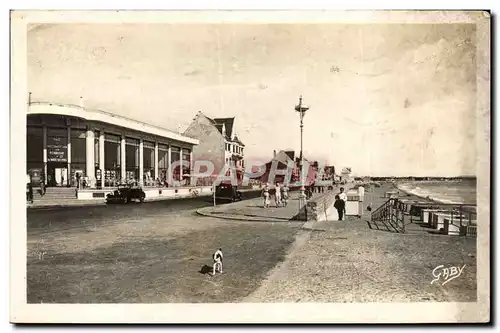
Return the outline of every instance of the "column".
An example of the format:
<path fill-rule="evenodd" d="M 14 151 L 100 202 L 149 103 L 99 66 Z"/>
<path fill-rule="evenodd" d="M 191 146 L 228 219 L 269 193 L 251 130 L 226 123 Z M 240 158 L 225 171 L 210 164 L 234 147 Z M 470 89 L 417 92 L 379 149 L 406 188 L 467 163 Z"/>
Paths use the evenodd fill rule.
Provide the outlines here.
<path fill-rule="evenodd" d="M 120 161 L 121 171 L 120 169 L 121 174 L 121 178 L 122 182 L 124 182 L 126 178 L 126 140 L 124 135 L 122 135 L 121 138 L 121 146 Z"/>
<path fill-rule="evenodd" d="M 94 185 L 95 173 L 94 150 L 95 139 L 94 136 L 94 131 L 89 127 L 87 127 L 86 136 L 86 175 L 89 179 L 92 185 L 93 183 Z"/>
<path fill-rule="evenodd" d="M 139 147 L 139 183 L 142 187 L 144 183 L 144 155 L 143 144 L 143 140 L 144 139 L 140 138 Z"/>
<path fill-rule="evenodd" d="M 105 148 L 105 137 L 104 130 L 102 127 L 99 131 L 99 165 L 98 167 L 101 171 L 101 187 L 105 189 L 105 154 L 104 156 Z"/>
<path fill-rule="evenodd" d="M 67 146 L 67 155 L 68 153 L 67 160 L 67 173 L 65 176 L 65 180 L 66 184 L 70 185 L 71 166 L 71 127 L 69 126 L 68 125 L 67 132 L 68 141 Z M 64 186 L 64 183 L 61 185 Z"/>
<path fill-rule="evenodd" d="M 105 135 L 103 129 L 100 130 L 99 143 L 99 169 L 101 169 L 101 175 L 102 183 L 104 184 L 105 155 L 104 156 L 105 148 Z"/>
<path fill-rule="evenodd" d="M 171 159 L 171 146 L 169 143 L 168 150 L 168 170 L 167 168 L 168 172 L 167 178 L 168 176 L 168 182 L 169 186 L 172 186 L 173 184 L 172 180 L 173 180 L 172 160 Z"/>
<path fill-rule="evenodd" d="M 179 175 L 181 183 L 182 184 L 184 184 L 183 171 L 183 149 L 181 146 L 180 151 L 180 171 L 179 169 L 180 175 Z"/>
<path fill-rule="evenodd" d="M 158 165 L 159 161 L 159 154 L 158 143 L 159 142 L 155 141 L 154 162 L 154 180 L 159 179 L 159 169 Z"/>
<path fill-rule="evenodd" d="M 42 181 L 46 184 L 47 184 L 47 161 L 48 157 L 47 152 L 47 128 L 45 124 L 43 127 L 43 172 L 43 177 Z"/>
<path fill-rule="evenodd" d="M 189 185 L 197 186 L 196 185 L 198 184 L 193 184 L 195 177 L 194 179 L 193 162 L 193 153 L 191 148 L 190 153 L 190 168 L 189 166 L 190 172 L 190 181 Z"/>

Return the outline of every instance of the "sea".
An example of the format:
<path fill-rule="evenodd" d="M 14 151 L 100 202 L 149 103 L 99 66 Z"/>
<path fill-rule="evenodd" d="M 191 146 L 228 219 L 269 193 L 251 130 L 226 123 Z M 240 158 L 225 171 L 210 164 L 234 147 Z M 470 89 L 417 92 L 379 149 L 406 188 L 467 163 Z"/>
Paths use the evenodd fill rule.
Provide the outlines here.
<path fill-rule="evenodd" d="M 407 182 L 398 184 L 398 188 L 404 192 L 425 198 L 427 197 L 432 200 L 442 203 L 459 204 L 464 204 L 477 205 L 477 192 L 476 187 L 477 185 L 476 180 L 466 179 L 468 180 L 456 181 L 429 181 Z"/>

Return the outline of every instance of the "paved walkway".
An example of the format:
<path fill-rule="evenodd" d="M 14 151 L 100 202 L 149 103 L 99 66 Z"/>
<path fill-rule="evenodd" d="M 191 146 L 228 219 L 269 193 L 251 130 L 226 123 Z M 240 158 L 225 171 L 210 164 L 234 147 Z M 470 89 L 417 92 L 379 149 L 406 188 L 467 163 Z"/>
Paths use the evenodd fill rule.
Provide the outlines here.
<path fill-rule="evenodd" d="M 333 302 L 337 303 L 352 302 L 428 302 L 434 301 L 463 302 L 477 301 L 476 260 L 476 239 L 467 237 L 426 234 L 400 234 L 370 229 L 367 224 L 370 215 L 366 214 L 363 218 L 344 221 L 315 222 L 310 230 L 300 231 L 284 262 L 276 267 L 260 287 L 241 302 Z M 466 266 L 461 276 L 443 286 L 443 282 L 431 284 L 433 269 L 439 265 Z M 383 194 L 387 187 L 382 187 L 371 192 L 365 192 L 365 197 L 375 205 L 383 201 Z"/>
<path fill-rule="evenodd" d="M 291 192 L 287 207 L 276 207 L 273 196 L 271 199 L 271 205 L 268 209 L 263 207 L 263 198 L 259 197 L 254 199 L 246 200 L 224 205 L 219 205 L 215 207 L 206 207 L 197 210 L 198 214 L 205 216 L 226 219 L 247 221 L 278 222 L 284 222 L 292 220 L 299 212 L 299 207 L 298 192 Z"/>

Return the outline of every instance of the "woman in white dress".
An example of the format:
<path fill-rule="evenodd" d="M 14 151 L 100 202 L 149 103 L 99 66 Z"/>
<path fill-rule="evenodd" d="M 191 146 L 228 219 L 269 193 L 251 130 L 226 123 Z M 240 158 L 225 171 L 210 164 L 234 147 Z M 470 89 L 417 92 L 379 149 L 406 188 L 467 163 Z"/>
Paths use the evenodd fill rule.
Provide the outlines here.
<path fill-rule="evenodd" d="M 286 184 L 282 188 L 282 198 L 283 206 L 285 207 L 287 206 L 287 202 L 289 197 L 288 190 L 289 192 L 289 189 Z"/>
<path fill-rule="evenodd" d="M 270 197 L 268 184 L 265 184 L 263 189 L 264 207 L 264 208 L 268 208 L 270 204 Z"/>
<path fill-rule="evenodd" d="M 281 206 L 281 191 L 280 184 L 278 183 L 276 183 L 275 199 L 276 207 L 277 207 Z"/>

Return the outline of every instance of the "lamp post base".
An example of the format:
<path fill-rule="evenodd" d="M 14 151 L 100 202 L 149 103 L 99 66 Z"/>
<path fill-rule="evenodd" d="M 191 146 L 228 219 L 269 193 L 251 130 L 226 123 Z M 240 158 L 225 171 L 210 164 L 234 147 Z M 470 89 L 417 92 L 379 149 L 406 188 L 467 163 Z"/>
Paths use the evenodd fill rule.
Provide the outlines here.
<path fill-rule="evenodd" d="M 299 196 L 299 209 L 303 209 L 301 208 L 305 207 L 307 199 L 305 192 L 305 187 L 302 185 L 300 189 Z"/>

